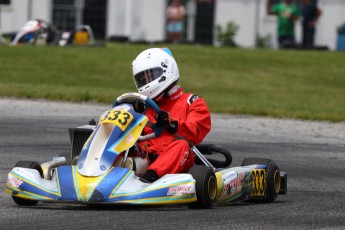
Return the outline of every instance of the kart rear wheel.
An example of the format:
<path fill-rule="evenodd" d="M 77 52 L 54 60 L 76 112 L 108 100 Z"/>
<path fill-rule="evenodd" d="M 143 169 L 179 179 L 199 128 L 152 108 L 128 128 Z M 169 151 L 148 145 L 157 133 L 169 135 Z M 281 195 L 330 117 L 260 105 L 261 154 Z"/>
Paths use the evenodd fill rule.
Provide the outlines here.
<path fill-rule="evenodd" d="M 262 158 L 247 158 L 243 160 L 242 165 L 242 166 L 246 166 L 256 164 L 266 165 L 267 167 L 267 177 L 266 179 L 267 183 L 266 182 L 265 198 L 261 201 L 266 202 L 273 202 L 277 197 L 280 190 L 281 181 L 279 168 L 275 163 L 273 160 Z"/>
<path fill-rule="evenodd" d="M 40 174 L 42 178 L 43 176 L 43 171 L 41 167 L 37 162 L 29 161 L 20 161 L 16 163 L 15 167 L 20 167 L 25 168 L 36 169 Z M 16 204 L 23 206 L 32 206 L 37 204 L 38 202 L 37 200 L 33 200 L 21 198 L 20 197 L 12 196 L 13 199 Z"/>
<path fill-rule="evenodd" d="M 189 204 L 189 208 L 194 209 L 208 209 L 212 207 L 214 201 L 215 201 L 217 193 L 217 180 L 214 172 L 211 168 L 204 166 L 195 166 L 190 169 L 188 173 L 191 174 L 196 181 L 195 187 L 197 199 L 197 201 L 193 203 Z"/>

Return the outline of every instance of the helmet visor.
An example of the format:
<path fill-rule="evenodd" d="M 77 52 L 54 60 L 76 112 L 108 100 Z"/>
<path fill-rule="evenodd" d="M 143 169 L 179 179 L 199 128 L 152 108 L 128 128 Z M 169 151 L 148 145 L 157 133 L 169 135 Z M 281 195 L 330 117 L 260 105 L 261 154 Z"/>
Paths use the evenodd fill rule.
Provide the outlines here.
<path fill-rule="evenodd" d="M 151 69 L 149 69 L 141 72 L 135 75 L 134 77 L 137 87 L 139 88 L 149 83 L 162 76 L 163 72 L 163 69 L 159 67 Z"/>

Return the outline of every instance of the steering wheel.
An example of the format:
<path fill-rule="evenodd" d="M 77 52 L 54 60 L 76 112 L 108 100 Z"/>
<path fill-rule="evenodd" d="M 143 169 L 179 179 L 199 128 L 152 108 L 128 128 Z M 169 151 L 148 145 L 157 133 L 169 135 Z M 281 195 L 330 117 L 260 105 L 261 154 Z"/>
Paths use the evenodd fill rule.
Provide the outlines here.
<path fill-rule="evenodd" d="M 156 114 L 160 112 L 160 109 L 158 105 L 150 98 L 144 95 L 138 93 L 132 92 L 128 93 L 123 94 L 117 98 L 114 102 L 112 107 L 114 107 L 123 103 L 129 102 L 133 102 L 137 100 L 139 100 L 143 102 L 147 107 L 152 108 L 155 112 Z M 161 135 L 163 131 L 163 127 L 157 127 L 155 123 L 151 128 L 153 129 L 154 133 L 149 134 L 142 136 L 139 137 L 138 141 L 144 141 L 157 137 L 161 136 Z"/>

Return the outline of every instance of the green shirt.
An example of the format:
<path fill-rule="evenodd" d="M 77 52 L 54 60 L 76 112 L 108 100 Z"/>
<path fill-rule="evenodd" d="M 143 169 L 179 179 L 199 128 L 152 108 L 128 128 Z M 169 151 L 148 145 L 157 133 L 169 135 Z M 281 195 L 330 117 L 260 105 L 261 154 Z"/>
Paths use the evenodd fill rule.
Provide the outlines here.
<path fill-rule="evenodd" d="M 296 4 L 290 4 L 289 6 L 282 2 L 283 3 L 278 3 L 273 6 L 272 8 L 272 12 L 278 16 L 278 35 L 281 36 L 294 36 L 294 20 L 291 19 L 287 17 L 290 13 L 291 14 L 297 17 L 301 15 Z"/>

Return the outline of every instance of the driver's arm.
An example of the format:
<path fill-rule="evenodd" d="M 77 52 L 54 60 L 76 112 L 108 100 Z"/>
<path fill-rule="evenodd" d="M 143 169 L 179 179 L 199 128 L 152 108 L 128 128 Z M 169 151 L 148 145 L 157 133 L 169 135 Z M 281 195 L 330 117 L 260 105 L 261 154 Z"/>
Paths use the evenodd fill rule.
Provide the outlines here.
<path fill-rule="evenodd" d="M 178 128 L 176 134 L 180 135 L 193 142 L 194 145 L 198 145 L 204 138 L 211 129 L 211 121 L 210 112 L 208 108 L 204 99 L 199 97 L 190 103 L 187 113 L 188 113 L 186 119 L 184 120 L 177 118 L 175 118 L 178 122 Z M 172 113 L 172 118 L 174 119 L 173 115 Z"/>

